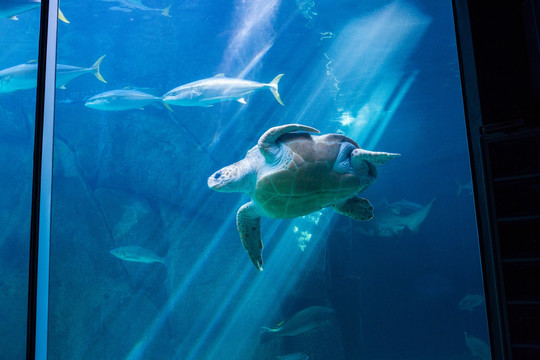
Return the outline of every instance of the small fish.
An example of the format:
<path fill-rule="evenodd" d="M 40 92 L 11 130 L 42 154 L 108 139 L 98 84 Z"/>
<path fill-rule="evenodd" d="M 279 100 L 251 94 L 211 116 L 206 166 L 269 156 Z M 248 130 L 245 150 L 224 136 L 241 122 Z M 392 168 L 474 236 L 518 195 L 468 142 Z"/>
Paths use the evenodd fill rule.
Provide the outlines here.
<path fill-rule="evenodd" d="M 18 20 L 17 15 L 32 10 L 41 6 L 41 0 L 0 0 L 0 18 L 9 18 L 13 20 Z M 59 9 L 58 15 L 59 19 L 64 22 L 70 23 Z"/>
<path fill-rule="evenodd" d="M 161 100 L 161 98 L 140 91 L 132 90 L 112 90 L 98 94 L 90 98 L 85 102 L 85 106 L 96 110 L 113 111 L 118 111 L 134 109 L 141 109 L 146 106 Z"/>
<path fill-rule="evenodd" d="M 402 199 L 402 200 L 388 204 L 388 206 L 394 214 L 404 214 L 404 213 L 416 211 L 424 209 L 424 205 L 413 202 L 408 200 Z"/>
<path fill-rule="evenodd" d="M 462 192 L 463 191 L 467 192 L 469 195 L 473 195 L 473 192 L 472 181 L 470 181 L 465 184 L 461 184 L 460 182 L 456 181 L 457 187 L 458 188 L 456 194 L 456 196 L 460 196 Z"/>
<path fill-rule="evenodd" d="M 269 89 L 280 104 L 284 105 L 278 92 L 278 84 L 283 74 L 276 76 L 270 83 L 266 84 L 253 81 L 226 77 L 222 74 L 219 74 L 214 77 L 200 80 L 177 87 L 163 95 L 163 101 L 172 105 L 185 106 L 198 106 L 209 107 L 216 103 L 233 100 L 245 104 L 245 98 L 250 95 L 263 89 Z"/>
<path fill-rule="evenodd" d="M 262 343 L 277 337 L 284 336 L 295 336 L 309 331 L 329 323 L 332 319 L 335 313 L 333 309 L 321 306 L 313 306 L 304 309 L 296 313 L 289 319 L 280 323 L 274 328 L 261 327 L 260 342 Z"/>
<path fill-rule="evenodd" d="M 114 256 L 122 260 L 134 262 L 147 263 L 160 263 L 165 264 L 165 259 L 159 256 L 151 250 L 133 245 L 128 246 L 124 246 L 120 247 L 110 250 L 110 253 Z"/>
<path fill-rule="evenodd" d="M 296 0 L 296 3 L 299 10 L 303 17 L 304 17 L 309 20 L 312 20 L 315 15 L 316 17 L 318 14 L 312 10 L 315 6 L 315 2 L 312 0 Z"/>
<path fill-rule="evenodd" d="M 466 332 L 464 332 L 466 346 L 470 351 L 473 355 L 481 360 L 491 360 L 491 349 L 487 343 L 480 339 L 470 335 Z"/>
<path fill-rule="evenodd" d="M 467 310 L 471 311 L 475 308 L 483 304 L 484 300 L 484 296 L 477 294 L 469 294 L 462 298 L 458 304 L 458 308 L 461 310 Z"/>
<path fill-rule="evenodd" d="M 309 360 L 309 356 L 303 353 L 289 353 L 291 354 L 287 354 L 279 356 L 276 357 L 276 360 Z"/>
<path fill-rule="evenodd" d="M 20 90 L 36 88 L 37 84 L 37 64 L 33 63 L 27 63 L 25 64 L 17 65 L 0 71 L 0 93 L 6 93 Z M 100 75 L 100 65 L 105 55 L 103 55 L 89 68 L 83 68 L 67 65 L 57 64 L 56 79 L 56 87 L 65 88 L 65 84 L 74 79 L 84 74 L 91 73 L 99 80 L 106 83 L 105 79 Z"/>
<path fill-rule="evenodd" d="M 127 12 L 131 12 L 133 10 L 150 11 L 150 12 L 154 11 L 158 12 L 163 16 L 171 17 L 170 13 L 170 9 L 172 5 L 170 5 L 162 9 L 160 8 L 151 8 L 145 5 L 139 0 L 101 0 L 107 2 L 115 2 L 119 4 L 119 6 L 115 6 L 110 8 L 111 10 L 115 10 Z"/>
<path fill-rule="evenodd" d="M 418 233 L 421 225 L 425 220 L 429 213 L 435 200 L 435 198 L 425 206 L 405 200 L 394 203 L 390 203 L 385 202 L 375 207 L 374 211 L 375 215 L 371 221 L 359 224 L 359 229 L 363 234 L 384 237 L 398 237 L 402 235 L 407 231 L 414 233 Z"/>

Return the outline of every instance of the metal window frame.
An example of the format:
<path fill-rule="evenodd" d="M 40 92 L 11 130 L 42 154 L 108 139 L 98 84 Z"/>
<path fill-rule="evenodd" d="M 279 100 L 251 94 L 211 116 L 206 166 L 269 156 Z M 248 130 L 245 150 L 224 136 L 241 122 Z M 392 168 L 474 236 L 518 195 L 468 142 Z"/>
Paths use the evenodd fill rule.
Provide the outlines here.
<path fill-rule="evenodd" d="M 511 355 L 509 351 L 509 337 L 504 306 L 504 289 L 502 289 L 500 262 L 496 242 L 492 241 L 495 235 L 492 217 L 493 210 L 490 206 L 490 199 L 492 195 L 487 176 L 486 160 L 484 155 L 485 145 L 483 139 L 483 124 L 476 70 L 476 65 L 468 6 L 469 0 L 452 0 L 453 5 L 455 26 L 463 95 L 469 151 L 475 198 L 475 204 L 479 235 L 483 277 L 487 308 L 492 360 L 511 360 Z"/>
<path fill-rule="evenodd" d="M 47 359 L 48 302 L 49 294 L 49 267 L 51 211 L 54 111 L 56 72 L 57 26 L 58 16 L 58 0 L 41 0 L 41 7 L 37 81 L 35 127 L 34 140 L 32 194 L 30 240 L 27 327 L 27 344 L 26 359 Z"/>

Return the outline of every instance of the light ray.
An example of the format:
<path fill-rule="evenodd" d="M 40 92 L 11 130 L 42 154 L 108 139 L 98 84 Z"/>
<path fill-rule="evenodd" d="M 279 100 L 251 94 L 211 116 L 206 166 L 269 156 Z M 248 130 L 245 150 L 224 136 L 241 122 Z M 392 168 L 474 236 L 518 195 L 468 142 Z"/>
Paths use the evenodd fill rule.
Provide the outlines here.
<path fill-rule="evenodd" d="M 235 73 L 235 69 L 244 68 L 243 74 L 247 73 L 246 68 L 252 68 L 256 63 L 252 62 L 258 57 L 257 63 L 273 44 L 275 36 L 273 26 L 273 22 L 276 12 L 279 7 L 281 0 L 255 0 L 247 2 L 243 2 L 239 4 L 233 17 L 235 21 L 236 25 L 227 47 L 224 52 L 222 61 L 219 68 L 222 73 Z M 244 63 L 246 58 L 251 59 L 251 65 L 246 66 Z"/>
<path fill-rule="evenodd" d="M 337 110 L 343 123 L 338 129 L 371 147 L 376 147 L 399 106 L 418 75 L 416 70 L 407 70 L 407 62 L 431 20 L 403 1 L 395 1 L 391 5 L 352 21 L 336 34 L 327 52 L 332 62 L 328 64 L 329 74 L 322 75 L 311 68 L 314 86 L 296 85 L 288 116 L 300 122 L 322 98 L 327 97 L 328 77 L 337 82 L 335 89 L 338 93 L 334 109 L 327 109 L 328 113 Z M 282 227 L 283 221 L 263 219 L 262 232 L 265 245 L 265 272 L 258 274 L 245 254 L 245 261 L 227 265 L 229 270 L 216 279 L 216 292 L 224 294 L 215 308 L 210 303 L 203 307 L 200 319 L 209 319 L 206 323 L 194 325 L 192 330 L 184 336 L 176 354 L 177 359 L 250 359 L 255 350 L 259 327 L 281 317 L 280 306 L 285 299 L 285 294 L 291 294 L 314 254 L 324 246 L 326 230 L 334 220 L 332 211 L 327 210 L 317 223 L 303 219 L 287 220 L 287 226 Z M 240 76 L 244 76 L 255 69 L 273 45 L 272 23 L 279 1 L 265 2 L 254 1 L 260 8 L 245 6 L 237 11 L 239 24 L 224 55 L 221 70 L 225 72 L 241 68 Z M 169 300 L 127 359 L 140 359 L 149 343 L 184 296 L 197 274 L 203 271 L 206 258 L 201 256 L 173 292 Z M 218 250 L 219 240 L 234 227 L 235 220 L 231 216 L 224 220 L 228 225 L 221 226 L 205 249 L 210 256 Z M 318 119 L 312 124 L 324 131 L 332 128 L 337 122 Z M 228 132 L 238 122 L 234 120 L 243 114 L 244 108 L 240 108 L 235 116 L 227 124 L 224 131 Z M 311 235 L 311 239 L 302 245 L 304 250 L 300 251 L 297 236 L 302 233 Z M 282 123 L 277 113 L 272 113 L 264 125 Z M 264 38 L 252 38 L 262 29 L 268 30 Z M 244 56 L 248 48 L 255 49 L 250 56 Z M 241 200 L 231 212 L 235 212 L 245 201 Z M 242 63 L 241 55 L 250 60 Z M 253 20 L 245 20 L 247 15 L 253 16 Z"/>
<path fill-rule="evenodd" d="M 413 8 L 401 2 L 397 2 L 368 17 L 354 21 L 338 36 L 330 52 L 335 60 L 334 68 L 342 64 L 342 69 L 334 74 L 341 82 L 339 88 L 354 91 L 349 94 L 345 94 L 342 113 L 349 111 L 348 123 L 343 125 L 353 138 L 358 138 L 372 147 L 376 147 L 391 119 L 418 75 L 417 71 L 407 74 L 404 68 L 422 34 L 429 24 L 429 20 Z M 314 235 L 311 243 L 307 245 L 308 252 L 291 253 L 290 236 L 299 220 L 292 220 L 286 231 L 281 234 L 279 241 L 272 244 L 271 255 L 267 257 L 264 277 L 242 277 L 241 282 L 249 278 L 252 282 L 237 302 L 231 315 L 218 318 L 227 320 L 225 325 L 219 326 L 217 317 L 213 326 L 217 327 L 219 336 L 211 340 L 207 334 L 204 341 L 206 349 L 199 343 L 197 352 L 192 353 L 192 358 L 205 354 L 204 358 L 215 358 L 225 356 L 232 359 L 249 358 L 253 351 L 253 343 L 261 323 L 250 323 L 250 314 L 256 313 L 258 318 L 273 320 L 278 312 L 279 304 L 284 300 L 283 295 L 290 293 L 297 282 L 300 272 L 295 270 L 304 268 L 317 245 L 321 246 L 324 241 L 324 231 L 332 221 L 333 214 L 328 210 L 319 224 L 306 227 L 303 223 L 305 231 Z M 294 105 L 302 104 L 297 111 L 297 118 L 302 118 L 324 93 L 326 86 L 322 81 L 315 86 L 310 88 L 308 96 L 299 94 Z M 378 41 L 380 51 L 368 52 L 368 46 Z M 364 52 L 358 54 L 359 42 L 364 42 L 364 46 L 360 46 Z M 230 309 L 230 298 L 224 307 L 218 310 Z M 243 287 L 235 285 L 234 293 Z M 395 65 L 389 72 L 388 64 Z M 359 107 L 357 100 L 364 98 Z M 361 63 L 363 70 L 357 71 Z M 350 89 L 351 81 L 355 87 Z M 206 334 L 214 333 L 214 329 Z"/>
<path fill-rule="evenodd" d="M 177 286 L 175 291 L 170 296 L 165 305 L 154 319 L 152 323 L 126 357 L 125 360 L 137 360 L 142 358 L 146 349 L 154 337 L 163 326 L 166 320 L 175 309 L 191 284 L 196 277 L 204 268 L 204 264 L 207 258 L 203 256 L 199 256 L 196 263 L 193 266 L 190 272 L 184 276 L 183 281 Z M 213 238 L 205 249 L 204 253 L 211 253 L 215 251 L 220 241 L 226 232 L 230 230 L 229 226 L 221 226 L 215 234 Z M 238 206 L 242 205 L 243 201 L 237 204 Z M 224 224 L 229 224 L 232 222 L 227 222 Z"/>

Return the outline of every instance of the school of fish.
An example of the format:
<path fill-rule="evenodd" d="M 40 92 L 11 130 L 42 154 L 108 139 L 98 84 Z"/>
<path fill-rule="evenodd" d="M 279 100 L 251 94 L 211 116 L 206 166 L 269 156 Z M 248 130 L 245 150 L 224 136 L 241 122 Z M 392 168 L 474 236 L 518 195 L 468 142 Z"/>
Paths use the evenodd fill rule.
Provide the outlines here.
<path fill-rule="evenodd" d="M 93 109 L 105 111 L 120 111 L 136 109 L 142 109 L 146 106 L 161 101 L 165 107 L 169 109 L 169 104 L 177 106 L 187 106 L 210 107 L 217 103 L 228 101 L 236 101 L 246 105 L 246 97 L 264 89 L 268 89 L 279 103 L 284 106 L 278 91 L 278 84 L 283 74 L 279 74 L 269 83 L 262 83 L 245 79 L 229 78 L 223 74 L 219 74 L 213 77 L 195 81 L 177 87 L 167 92 L 162 96 L 156 96 L 141 91 L 129 89 L 121 89 L 111 90 L 94 95 L 85 101 L 85 106 Z M 36 88 L 37 78 L 37 63 L 29 62 L 0 70 L 0 93 L 8 93 L 20 90 Z M 103 55 L 89 68 L 58 64 L 56 76 L 56 87 L 64 89 L 68 82 L 85 74 L 93 74 L 100 82 L 107 83 L 100 72 L 100 65 L 106 55 Z"/>

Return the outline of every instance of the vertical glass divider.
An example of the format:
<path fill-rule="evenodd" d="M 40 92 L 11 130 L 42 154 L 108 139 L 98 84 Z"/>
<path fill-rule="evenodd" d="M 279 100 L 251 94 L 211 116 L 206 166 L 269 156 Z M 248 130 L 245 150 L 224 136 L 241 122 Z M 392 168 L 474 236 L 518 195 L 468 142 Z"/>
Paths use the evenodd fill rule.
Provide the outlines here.
<path fill-rule="evenodd" d="M 47 359 L 47 337 L 48 315 L 50 234 L 52 178 L 53 143 L 54 107 L 55 91 L 58 0 L 42 0 L 41 5 L 39 48 L 37 75 L 36 111 L 34 145 L 31 223 L 30 242 L 29 279 L 27 333 L 27 359 Z"/>

